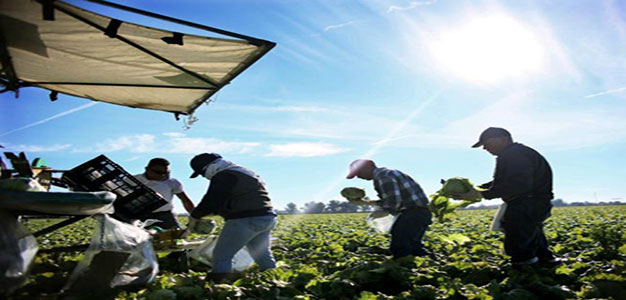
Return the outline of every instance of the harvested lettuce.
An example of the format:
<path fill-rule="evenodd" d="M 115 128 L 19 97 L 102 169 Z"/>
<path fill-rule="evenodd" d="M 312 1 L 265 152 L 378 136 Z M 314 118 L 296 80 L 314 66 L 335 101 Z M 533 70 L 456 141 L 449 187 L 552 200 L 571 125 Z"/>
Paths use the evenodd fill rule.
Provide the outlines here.
<path fill-rule="evenodd" d="M 364 200 L 365 196 L 365 190 L 361 188 L 353 187 L 347 187 L 343 189 L 342 189 L 340 193 L 341 195 L 349 201 L 351 201 Z"/>
<path fill-rule="evenodd" d="M 483 198 L 477 197 L 478 198 L 459 201 L 451 200 L 452 196 L 468 192 L 472 189 L 476 189 L 467 178 L 455 177 L 444 181 L 442 180 L 443 187 L 434 194 L 430 195 L 431 201 L 429 204 L 431 211 L 439 222 L 443 222 L 451 218 L 457 208 L 465 207 L 474 203 L 480 202 Z"/>

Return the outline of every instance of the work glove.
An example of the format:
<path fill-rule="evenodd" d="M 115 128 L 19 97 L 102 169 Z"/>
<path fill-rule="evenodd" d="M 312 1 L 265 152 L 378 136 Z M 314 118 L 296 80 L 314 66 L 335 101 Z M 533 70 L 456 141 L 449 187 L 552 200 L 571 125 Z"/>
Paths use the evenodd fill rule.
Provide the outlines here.
<path fill-rule="evenodd" d="M 203 219 L 199 219 L 191 217 L 189 217 L 189 222 L 187 227 L 187 231 L 191 233 L 206 234 L 210 234 L 216 226 L 217 225 L 214 220 Z"/>

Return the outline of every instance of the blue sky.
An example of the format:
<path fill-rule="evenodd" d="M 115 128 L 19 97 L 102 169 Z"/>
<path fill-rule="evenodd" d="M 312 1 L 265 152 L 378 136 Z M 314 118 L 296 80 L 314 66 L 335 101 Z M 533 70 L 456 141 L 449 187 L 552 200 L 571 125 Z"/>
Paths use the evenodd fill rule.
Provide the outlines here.
<path fill-rule="evenodd" d="M 372 158 L 380 166 L 398 169 L 414 177 L 429 195 L 440 187 L 439 179 L 462 175 L 479 184 L 490 180 L 496 159 L 484 150 L 470 148 L 482 130 L 492 125 L 509 129 L 515 140 L 539 150 L 553 167 L 555 196 L 566 201 L 626 201 L 626 76 L 626 1 L 451 1 L 211 1 L 191 0 L 165 1 L 114 1 L 122 4 L 276 42 L 277 46 L 213 97 L 213 102 L 196 110 L 198 121 L 187 129 L 169 113 L 123 107 L 61 95 L 55 103 L 48 100 L 48 92 L 34 88 L 22 89 L 17 100 L 12 93 L 0 94 L 0 143 L 10 151 L 25 151 L 29 158 L 44 157 L 53 168 L 68 169 L 103 153 L 132 173 L 140 173 L 151 157 L 167 157 L 172 163 L 172 176 L 179 179 L 196 204 L 209 186 L 205 179 L 189 179 L 188 159 L 201 152 L 218 152 L 227 159 L 256 171 L 266 182 L 275 206 L 281 210 L 291 201 L 301 206 L 306 202 L 340 199 L 339 190 L 347 186 L 365 187 L 372 197 L 371 182 L 345 179 L 348 163 L 357 158 Z M 143 24 L 191 33 L 199 31 L 117 13 L 98 7 L 98 12 Z M 75 1 L 88 9 L 96 6 Z M 183 211 L 178 202 L 175 210 Z"/>

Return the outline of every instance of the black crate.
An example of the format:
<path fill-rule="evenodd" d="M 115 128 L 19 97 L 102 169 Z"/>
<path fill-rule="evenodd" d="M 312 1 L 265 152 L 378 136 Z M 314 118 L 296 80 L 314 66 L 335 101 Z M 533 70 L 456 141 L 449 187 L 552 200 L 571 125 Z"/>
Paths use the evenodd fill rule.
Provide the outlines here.
<path fill-rule="evenodd" d="M 118 195 L 114 203 L 115 212 L 114 216 L 119 219 L 126 220 L 138 219 L 145 215 L 168 203 L 164 198 L 142 183 L 132 175 L 127 172 L 120 166 L 108 158 L 103 154 L 76 167 L 63 173 L 62 181 L 66 183 L 75 191 L 108 191 Z"/>

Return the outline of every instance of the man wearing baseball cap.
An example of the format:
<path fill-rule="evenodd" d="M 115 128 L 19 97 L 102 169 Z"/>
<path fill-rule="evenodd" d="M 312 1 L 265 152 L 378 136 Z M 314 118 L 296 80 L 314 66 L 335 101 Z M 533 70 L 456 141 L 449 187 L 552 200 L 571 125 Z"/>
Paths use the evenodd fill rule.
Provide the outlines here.
<path fill-rule="evenodd" d="M 173 212 L 173 196 L 176 195 L 181 201 L 185 210 L 189 213 L 194 210 L 194 205 L 188 195 L 184 192 L 182 183 L 178 180 L 174 178 L 170 178 L 170 162 L 164 158 L 154 158 L 149 161 L 144 173 L 135 175 L 137 179 L 163 197 L 168 203 L 150 213 L 140 217 L 141 220 L 152 219 L 161 220 L 156 225 L 164 229 L 180 228 L 180 226 Z"/>
<path fill-rule="evenodd" d="M 501 198 L 507 205 L 502 221 L 505 236 L 504 243 L 505 252 L 510 256 L 513 267 L 518 269 L 525 265 L 548 264 L 554 264 L 559 262 L 549 249 L 547 240 L 543 231 L 543 221 L 549 217 L 552 206 L 551 201 L 553 197 L 552 186 L 552 172 L 550 166 L 545 158 L 535 150 L 522 144 L 513 142 L 512 136 L 506 129 L 495 127 L 489 127 L 481 133 L 478 142 L 471 147 L 475 148 L 480 147 L 496 157 L 496 165 L 493 180 L 480 186 L 486 190 L 481 192 L 473 190 L 454 198 L 463 199 L 469 199 L 478 195 L 486 199 Z"/>
<path fill-rule="evenodd" d="M 270 231 L 276 226 L 276 216 L 264 183 L 259 176 L 250 170 L 223 159 L 218 153 L 204 153 L 196 156 L 189 162 L 193 172 L 191 178 L 202 176 L 211 181 L 207 192 L 191 214 L 188 227 L 193 231 L 200 218 L 209 215 L 218 215 L 224 218 L 225 223 L 216 243 L 213 253 L 213 268 L 211 273 L 207 274 L 207 280 L 218 282 L 231 278 L 232 266 L 232 259 L 239 250 L 246 246 L 248 251 L 261 270 L 275 268 L 275 261 L 270 249 Z"/>
<path fill-rule="evenodd" d="M 397 217 L 391 229 L 391 239 L 390 250 L 394 258 L 410 255 L 423 256 L 431 254 L 423 247 L 422 239 L 431 221 L 432 216 L 428 206 L 428 199 L 419 185 L 408 175 L 396 170 L 379 167 L 371 160 L 357 159 L 350 164 L 347 180 L 356 177 L 366 180 L 373 180 L 374 187 L 380 199 L 375 201 L 356 201 L 351 203 L 359 205 L 375 205 L 380 207 L 385 214 L 391 214 Z"/>

